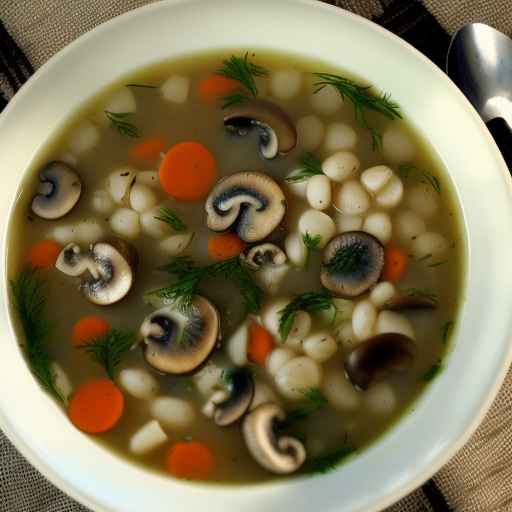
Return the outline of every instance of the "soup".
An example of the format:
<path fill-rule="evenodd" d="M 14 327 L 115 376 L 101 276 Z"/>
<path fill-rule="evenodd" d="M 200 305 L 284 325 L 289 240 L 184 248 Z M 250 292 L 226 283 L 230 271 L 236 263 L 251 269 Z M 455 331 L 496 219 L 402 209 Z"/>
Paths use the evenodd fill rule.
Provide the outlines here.
<path fill-rule="evenodd" d="M 442 368 L 462 293 L 464 242 L 450 182 L 430 148 L 402 118 L 399 105 L 341 71 L 285 54 L 207 54 L 156 66 L 123 79 L 85 105 L 41 153 L 25 179 L 11 218 L 9 258 L 13 308 L 29 367 L 44 388 L 58 400 L 74 425 L 108 448 L 144 466 L 182 479 L 254 483 L 279 476 L 324 472 L 357 455 L 402 416 Z"/>

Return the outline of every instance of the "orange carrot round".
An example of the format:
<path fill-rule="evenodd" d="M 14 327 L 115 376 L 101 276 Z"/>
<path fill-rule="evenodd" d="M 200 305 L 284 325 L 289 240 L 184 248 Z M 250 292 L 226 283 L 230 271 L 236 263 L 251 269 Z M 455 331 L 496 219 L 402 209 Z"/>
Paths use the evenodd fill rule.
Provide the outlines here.
<path fill-rule="evenodd" d="M 73 326 L 72 333 L 72 344 L 77 347 L 88 343 L 101 336 L 105 335 L 110 329 L 109 323 L 102 317 L 95 315 L 90 315 L 82 318 Z"/>
<path fill-rule="evenodd" d="M 179 478 L 199 480 L 204 480 L 208 478 L 214 468 L 214 457 L 210 448 L 205 443 L 195 441 L 193 442 L 178 442 L 171 446 L 166 455 L 166 468 L 170 473 Z"/>
<path fill-rule="evenodd" d="M 71 421 L 77 428 L 87 433 L 95 434 L 105 432 L 113 428 L 118 422 L 122 415 L 124 408 L 124 399 L 123 395 L 119 389 L 111 380 L 104 378 L 90 380 L 84 383 L 79 387 L 73 395 L 69 403 L 68 410 L 68 414 Z"/>
<path fill-rule="evenodd" d="M 195 201 L 200 200 L 207 196 L 217 177 L 217 165 L 214 157 L 210 151 L 200 143 L 191 141 L 179 143 L 172 147 L 166 154 L 160 166 L 159 175 L 162 188 L 170 195 L 177 199 L 187 201 Z"/>
<path fill-rule="evenodd" d="M 62 249 L 61 245 L 52 240 L 42 240 L 30 248 L 27 259 L 31 266 L 35 268 L 46 268 L 54 266 L 57 259 Z"/>
<path fill-rule="evenodd" d="M 252 322 L 249 327 L 249 332 L 248 355 L 249 360 L 260 365 L 264 365 L 268 356 L 272 351 L 274 347 L 274 343 L 272 335 L 262 326 L 256 322 Z"/>
<path fill-rule="evenodd" d="M 223 233 L 211 236 L 208 240 L 208 255 L 210 259 L 217 261 L 226 260 L 238 255 L 243 252 L 246 246 L 245 242 L 233 233 Z"/>
<path fill-rule="evenodd" d="M 157 160 L 160 154 L 165 150 L 166 146 L 165 142 L 160 138 L 157 137 L 149 139 L 137 144 L 130 149 L 129 154 L 130 158 L 134 160 L 142 161 L 151 163 Z"/>
<path fill-rule="evenodd" d="M 223 96 L 228 95 L 241 87 L 239 82 L 233 79 L 220 75 L 213 74 L 200 82 L 198 91 L 200 96 L 203 101 L 209 104 L 215 104 L 217 100 Z"/>
<path fill-rule="evenodd" d="M 385 249 L 384 258 L 384 267 L 382 275 L 382 279 L 387 281 L 396 282 L 403 276 L 407 268 L 408 257 L 406 253 L 400 249 L 395 247 L 389 247 Z"/>

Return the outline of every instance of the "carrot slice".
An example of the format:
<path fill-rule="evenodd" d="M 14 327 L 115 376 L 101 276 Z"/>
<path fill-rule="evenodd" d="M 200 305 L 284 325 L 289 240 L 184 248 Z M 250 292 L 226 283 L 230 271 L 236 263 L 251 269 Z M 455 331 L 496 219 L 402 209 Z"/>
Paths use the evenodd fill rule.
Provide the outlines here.
<path fill-rule="evenodd" d="M 166 455 L 166 467 L 169 472 L 178 478 L 204 480 L 208 478 L 214 468 L 215 463 L 213 454 L 211 450 L 205 443 L 195 441 L 191 442 L 178 442 L 171 446 Z"/>
<path fill-rule="evenodd" d="M 272 351 L 274 347 L 274 341 L 272 335 L 262 326 L 256 322 L 252 322 L 249 327 L 248 359 L 260 365 L 264 365 L 268 356 Z"/>
<path fill-rule="evenodd" d="M 220 261 L 228 259 L 238 255 L 243 252 L 246 246 L 245 242 L 233 233 L 228 233 L 230 232 L 211 236 L 208 241 L 208 254 L 209 258 L 216 261 Z"/>
<path fill-rule="evenodd" d="M 109 323 L 102 317 L 95 315 L 90 315 L 82 318 L 73 326 L 72 333 L 72 344 L 77 347 L 86 344 L 107 333 L 110 329 Z"/>
<path fill-rule="evenodd" d="M 214 156 L 205 146 L 197 142 L 190 141 L 176 144 L 166 154 L 160 166 L 159 175 L 162 188 L 170 195 L 177 199 L 187 201 L 197 201 L 207 196 L 217 177 L 217 165 Z"/>
<path fill-rule="evenodd" d="M 384 267 L 382 275 L 383 280 L 394 282 L 398 281 L 404 274 L 407 268 L 408 259 L 407 254 L 400 249 L 395 247 L 389 247 L 385 249 L 384 258 Z"/>
<path fill-rule="evenodd" d="M 57 259 L 62 249 L 61 245 L 52 240 L 42 240 L 30 248 L 27 259 L 31 266 L 35 268 L 46 268 L 54 266 Z"/>
<path fill-rule="evenodd" d="M 77 428 L 87 433 L 95 434 L 105 432 L 113 428 L 118 422 L 122 415 L 124 408 L 124 399 L 123 395 L 119 389 L 111 380 L 104 378 L 99 378 L 88 381 L 82 384 L 73 395 L 68 406 L 68 414 L 71 421 Z"/>
<path fill-rule="evenodd" d="M 214 74 L 205 79 L 202 80 L 199 85 L 199 94 L 202 100 L 209 104 L 215 104 L 218 99 L 233 92 L 241 87 L 239 82 L 233 79 L 220 75 Z"/>
<path fill-rule="evenodd" d="M 165 151 L 166 145 L 163 139 L 157 137 L 149 139 L 137 144 L 130 149 L 129 153 L 130 159 L 137 160 L 147 162 L 153 162 L 157 160 L 161 152 Z"/>

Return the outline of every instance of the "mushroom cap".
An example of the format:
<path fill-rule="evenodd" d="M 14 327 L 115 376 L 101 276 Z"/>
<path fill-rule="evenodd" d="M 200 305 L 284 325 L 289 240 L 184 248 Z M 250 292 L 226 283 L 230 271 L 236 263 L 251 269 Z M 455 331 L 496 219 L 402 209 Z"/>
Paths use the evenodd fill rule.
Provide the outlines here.
<path fill-rule="evenodd" d="M 284 194 L 277 183 L 272 178 L 261 172 L 247 171 L 237 173 L 220 180 L 211 191 L 205 205 L 208 227 L 215 231 L 223 231 L 232 228 L 243 241 L 250 243 L 260 241 L 270 234 L 282 222 L 286 209 L 286 202 Z"/>
<path fill-rule="evenodd" d="M 401 296 L 394 297 L 383 305 L 383 309 L 392 310 L 394 311 L 409 310 L 436 309 L 438 304 L 436 298 L 424 295 L 403 295 Z"/>
<path fill-rule="evenodd" d="M 180 375 L 189 373 L 195 370 L 204 363 L 213 351 L 219 337 L 220 325 L 219 315 L 215 307 L 205 297 L 195 296 L 190 309 L 184 313 L 172 305 L 167 306 L 151 313 L 142 323 L 140 331 L 145 343 L 143 348 L 144 356 L 148 364 L 163 373 Z"/>
<path fill-rule="evenodd" d="M 243 416 L 250 407 L 254 394 L 254 382 L 251 373 L 245 368 L 236 368 L 229 371 L 228 375 L 229 381 L 228 387 L 229 391 L 228 397 L 224 400 L 215 404 L 213 417 L 216 424 L 220 426 L 224 426 L 231 425 Z"/>
<path fill-rule="evenodd" d="M 279 436 L 276 431 L 280 423 L 284 421 L 286 416 L 284 410 L 274 403 L 263 403 L 245 416 L 242 428 L 246 445 L 253 458 L 263 467 L 276 474 L 288 474 L 294 472 L 304 463 L 306 456 L 305 448 L 299 440 L 289 436 Z"/>
<path fill-rule="evenodd" d="M 384 248 L 378 239 L 367 233 L 360 231 L 349 231 L 334 237 L 325 247 L 323 255 L 323 263 L 320 278 L 323 286 L 332 291 L 339 296 L 346 298 L 358 297 L 378 282 L 384 266 Z M 337 258 L 341 265 L 343 258 L 346 264 L 344 271 L 331 268 Z"/>
<path fill-rule="evenodd" d="M 227 109 L 224 116 L 224 124 L 227 130 L 238 135 L 243 136 L 247 134 L 251 129 L 256 128 L 259 132 L 259 140 L 260 152 L 265 159 L 271 159 L 277 156 L 277 154 L 285 154 L 291 151 L 297 145 L 297 132 L 294 124 L 283 110 L 275 104 L 264 100 L 252 100 L 237 104 Z"/>
<path fill-rule="evenodd" d="M 243 256 L 246 263 L 253 268 L 257 269 L 268 264 L 275 265 L 282 265 L 287 261 L 287 257 L 283 250 L 276 245 L 268 242 L 251 247 Z"/>
<path fill-rule="evenodd" d="M 396 333 L 385 333 L 374 336 L 359 344 L 349 353 L 345 360 L 345 370 L 351 382 L 357 387 L 364 390 L 368 388 L 373 382 L 384 378 L 394 371 L 405 370 L 411 366 L 414 358 L 415 350 L 415 345 L 412 339 L 402 334 Z"/>
<path fill-rule="evenodd" d="M 31 206 L 33 213 L 39 217 L 49 220 L 59 219 L 69 213 L 77 203 L 80 198 L 82 190 L 82 183 L 78 174 L 72 167 L 65 163 L 60 161 L 52 161 L 45 166 L 39 173 L 39 178 L 40 182 L 37 195 L 33 198 Z"/>

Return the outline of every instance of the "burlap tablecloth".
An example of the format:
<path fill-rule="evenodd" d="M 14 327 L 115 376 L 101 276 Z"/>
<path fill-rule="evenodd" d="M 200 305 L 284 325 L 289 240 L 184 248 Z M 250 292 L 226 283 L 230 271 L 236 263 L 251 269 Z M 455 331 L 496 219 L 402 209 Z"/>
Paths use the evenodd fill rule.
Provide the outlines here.
<path fill-rule="evenodd" d="M 512 512 L 512 370 L 510 370 L 503 386 L 484 422 L 463 449 L 433 478 L 453 508 L 458 511 L 471 512 Z M 36 69 L 55 53 L 80 35 L 107 20 L 126 11 L 151 3 L 156 0 L 0 0 L 0 18 Z M 0 432 L 0 512 L 86 512 L 85 508 L 73 501 L 50 484 L 24 460 Z M 512 29 L 512 0 L 424 0 L 424 4 L 435 17 L 446 32 L 451 33 L 465 23 L 472 21 L 485 22 L 511 35 Z M 398 20 L 408 6 L 403 0 L 333 0 L 329 2 L 370 18 L 378 18 L 387 15 L 387 26 L 392 27 L 394 19 Z M 389 509 L 389 512 L 407 512 L 427 511 L 432 510 L 421 491 L 416 491 Z M 405 33 L 414 32 L 415 26 L 404 28 Z M 395 8 L 389 13 L 385 12 L 393 3 Z M 419 35 L 428 39 L 429 34 Z"/>

